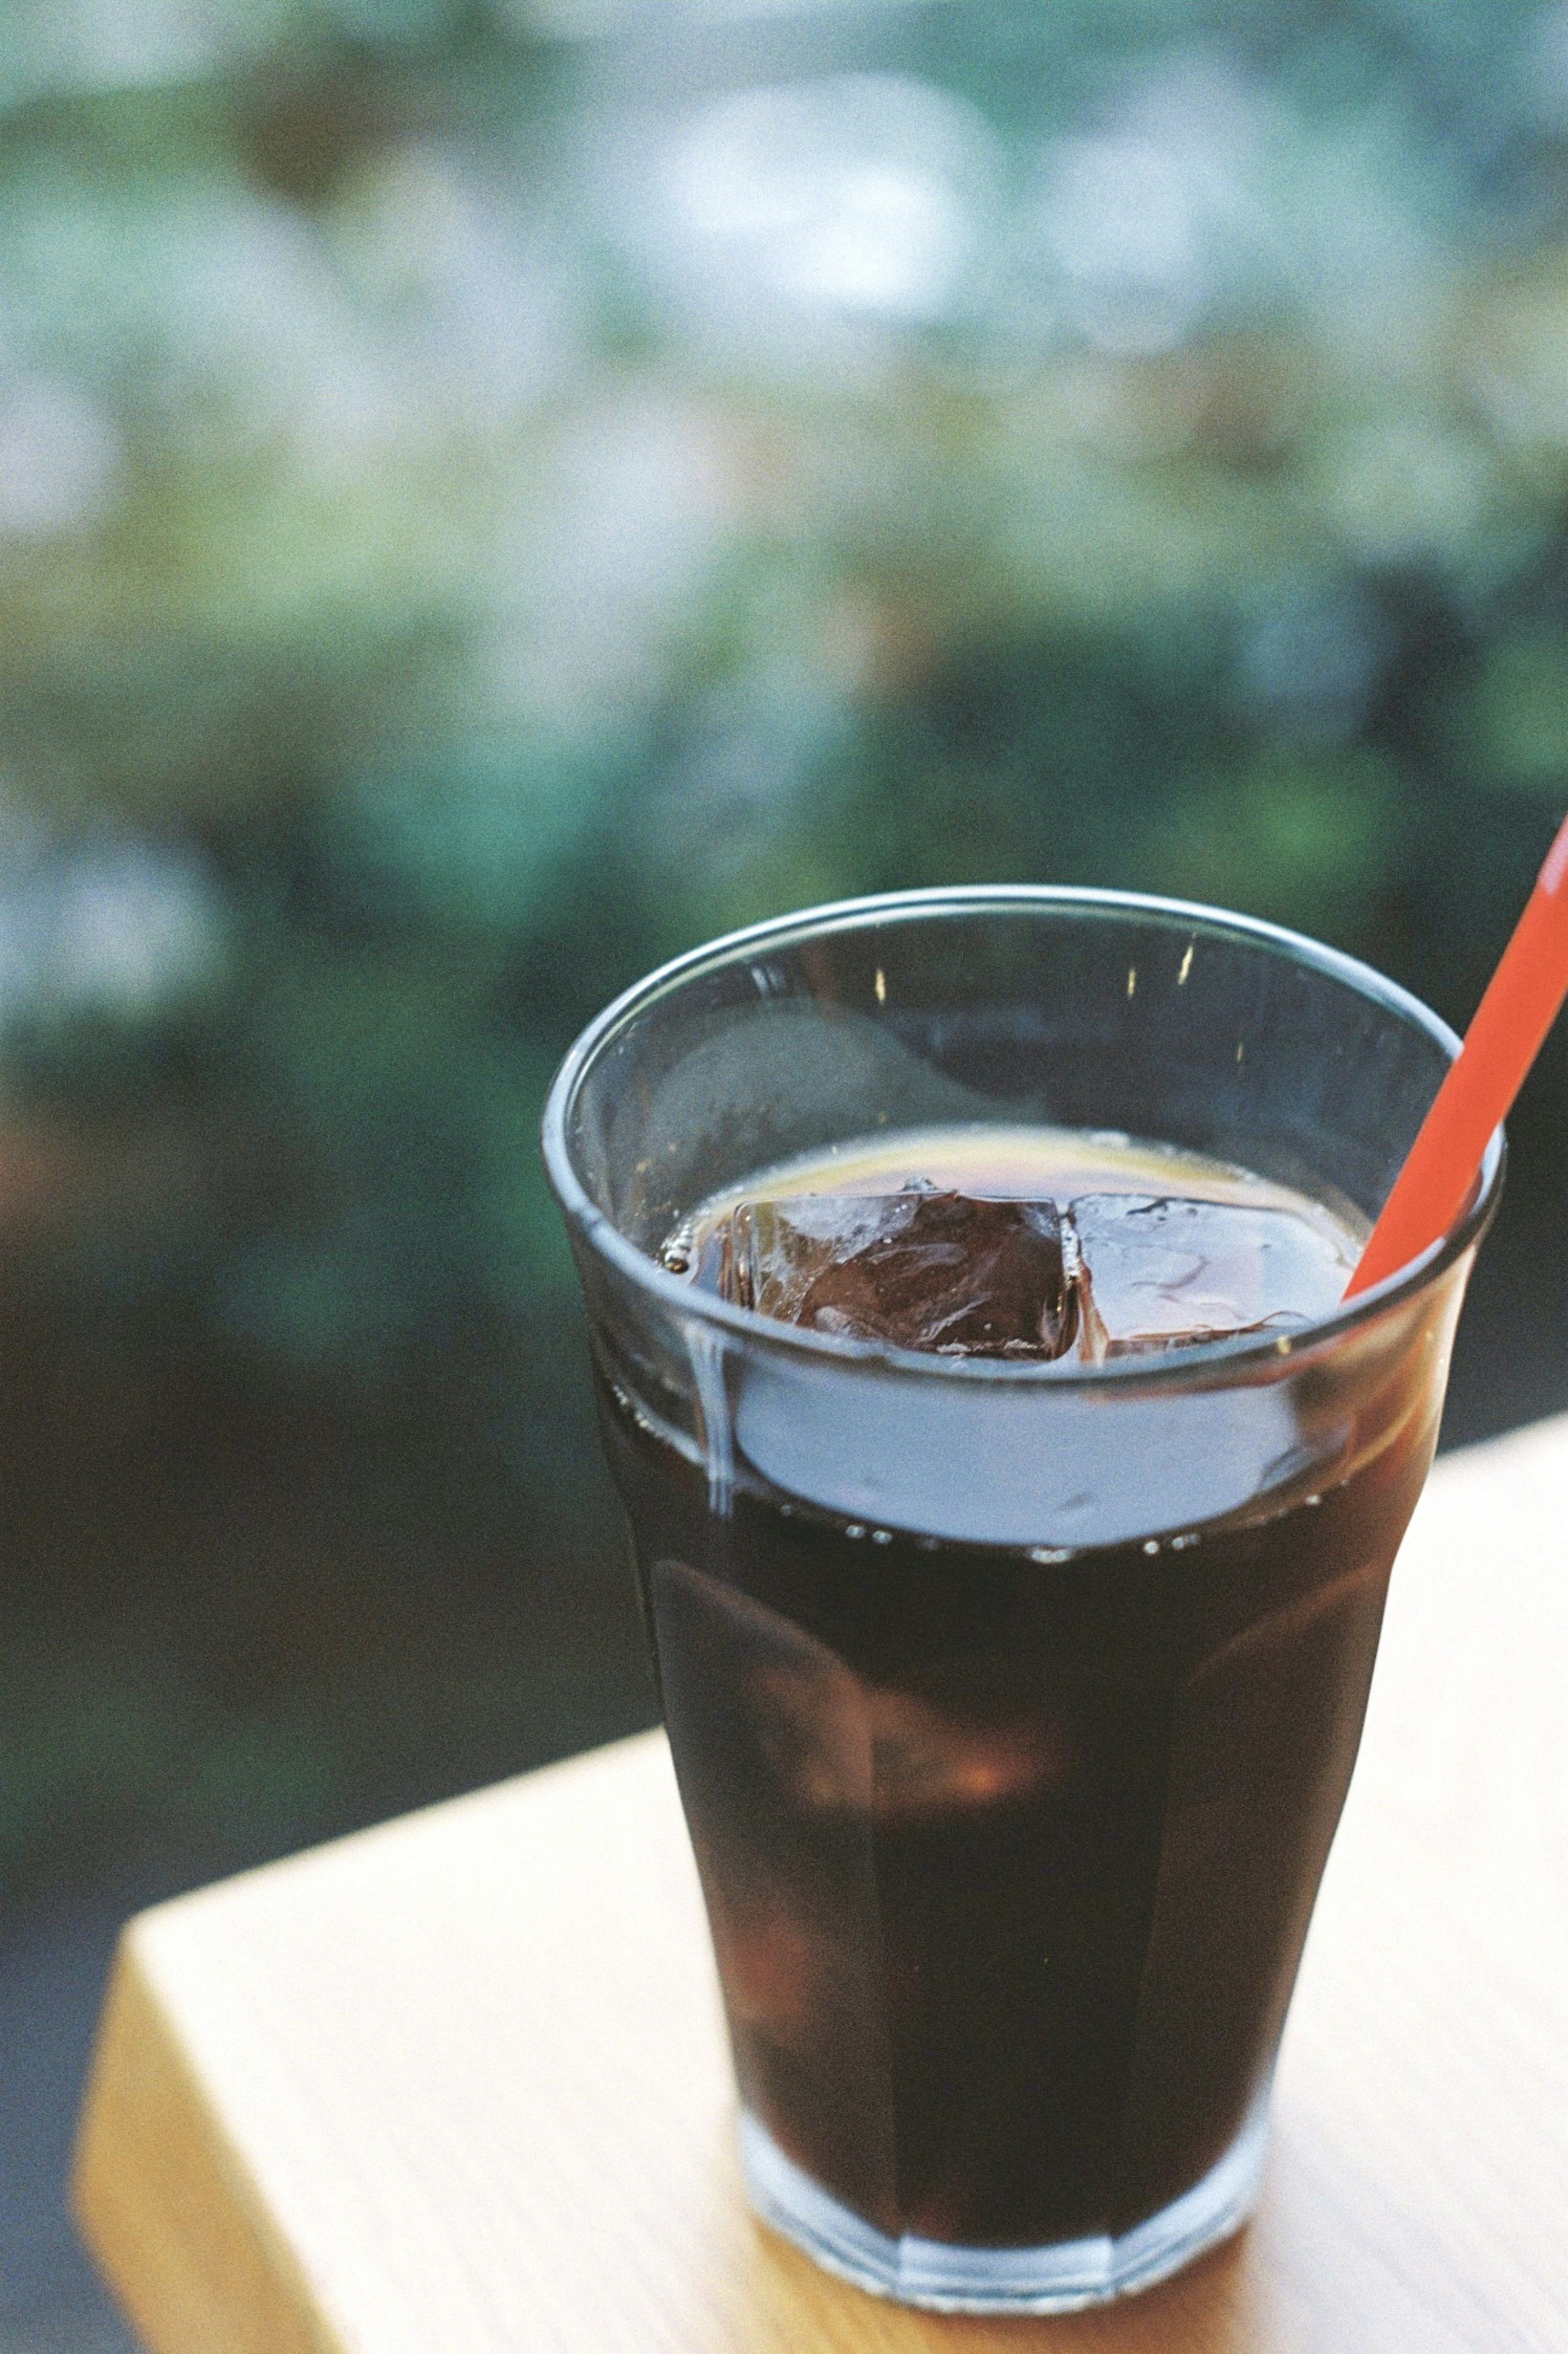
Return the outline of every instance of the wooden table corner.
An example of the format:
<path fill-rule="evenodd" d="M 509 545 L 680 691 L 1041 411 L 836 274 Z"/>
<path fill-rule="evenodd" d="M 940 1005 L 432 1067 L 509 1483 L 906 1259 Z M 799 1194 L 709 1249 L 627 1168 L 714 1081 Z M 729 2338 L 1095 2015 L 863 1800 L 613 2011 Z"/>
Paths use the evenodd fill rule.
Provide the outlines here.
<path fill-rule="evenodd" d="M 80 2128 L 74 2195 L 81 2229 L 128 2317 L 153 2354 L 1561 2354 L 1568 2346 L 1568 1417 L 1449 1458 L 1436 1470 L 1397 1567 L 1361 1762 L 1316 1915 L 1277 2083 L 1275 2141 L 1258 2218 L 1241 2237 L 1165 2286 L 1104 2311 L 1037 2322 L 933 2317 L 887 2306 L 824 2275 L 747 2214 L 733 2148 L 733 2096 L 699 1897 L 662 1734 L 643 1735 L 156 1907 L 127 1926 L 113 1968 Z"/>

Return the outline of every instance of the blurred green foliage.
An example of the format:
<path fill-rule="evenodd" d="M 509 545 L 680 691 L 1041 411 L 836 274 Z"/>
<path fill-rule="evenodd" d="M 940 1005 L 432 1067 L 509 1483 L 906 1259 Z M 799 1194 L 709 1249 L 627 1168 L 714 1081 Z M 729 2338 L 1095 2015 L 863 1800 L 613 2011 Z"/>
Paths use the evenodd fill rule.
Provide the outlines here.
<path fill-rule="evenodd" d="M 192 0 L 178 10 L 12 0 L 0 81 L 0 1040 L 9 1108 L 0 1193 L 67 1314 L 98 1332 L 171 1299 L 219 1353 L 369 1392 L 477 1333 L 502 1353 L 484 1412 L 558 1535 L 585 1458 L 554 1409 L 568 1274 L 533 1143 L 547 1075 L 578 1025 L 635 974 L 702 937 L 795 904 L 957 876 L 1135 884 L 1256 909 L 1370 953 L 1463 1018 L 1568 795 L 1564 525 L 1568 484 L 1568 12 L 1555 0 L 962 1 L 747 12 L 697 0 Z M 169 1716 L 131 1746 L 162 1789 L 282 1786 L 264 1741 L 186 1775 Z M 320 1723 L 300 1734 L 299 1789 L 327 1774 Z M 102 1731 L 60 1737 L 85 1787 Z"/>

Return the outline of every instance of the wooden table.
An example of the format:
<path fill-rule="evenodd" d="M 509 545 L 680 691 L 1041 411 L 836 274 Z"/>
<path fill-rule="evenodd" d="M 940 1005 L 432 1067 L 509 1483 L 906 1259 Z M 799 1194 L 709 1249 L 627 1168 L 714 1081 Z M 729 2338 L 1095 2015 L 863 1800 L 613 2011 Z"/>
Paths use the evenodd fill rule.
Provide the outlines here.
<path fill-rule="evenodd" d="M 157 2354 L 1563 2354 L 1568 2329 L 1568 1419 L 1453 1458 L 1436 1470 L 1398 1567 L 1361 1759 L 1315 1921 L 1277 2084 L 1276 2140 L 1260 2214 L 1249 2232 L 1171 2284 L 1108 2311 L 1051 2321 L 941 2320 L 887 2306 L 827 2277 L 747 2218 L 731 2147 L 732 2099 L 699 1901 L 661 1735 L 620 1744 L 159 1907 L 130 1925 L 113 1976 L 80 2138 L 77 2196 L 83 2229 L 135 2326 Z"/>

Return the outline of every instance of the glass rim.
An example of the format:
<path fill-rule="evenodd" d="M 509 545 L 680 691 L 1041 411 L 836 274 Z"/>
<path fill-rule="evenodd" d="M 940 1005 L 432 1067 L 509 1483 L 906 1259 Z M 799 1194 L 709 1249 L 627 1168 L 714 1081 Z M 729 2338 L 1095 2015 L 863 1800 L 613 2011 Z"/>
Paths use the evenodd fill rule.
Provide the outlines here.
<path fill-rule="evenodd" d="M 1176 1344 L 1158 1357 L 1111 1357 L 1098 1363 L 948 1356 L 796 1326 L 698 1290 L 626 1237 L 591 1198 L 573 1165 L 567 1129 L 577 1092 L 596 1060 L 630 1018 L 707 971 L 825 935 L 925 917 L 1032 909 L 1148 917 L 1216 929 L 1312 968 L 1396 1013 L 1435 1041 L 1451 1063 L 1461 1046 L 1456 1032 L 1412 992 L 1357 958 L 1266 919 L 1170 896 L 1093 886 L 1000 884 L 926 887 L 840 900 L 761 920 L 683 952 L 631 984 L 587 1025 L 567 1051 L 552 1084 L 542 1118 L 541 1140 L 546 1176 L 568 1225 L 603 1258 L 665 1310 L 755 1343 L 762 1342 L 833 1365 L 875 1363 L 928 1379 L 1039 1384 L 1075 1388 L 1183 1385 L 1210 1368 L 1238 1373 L 1285 1367 L 1305 1350 L 1339 1340 L 1424 1289 L 1480 1238 L 1497 1207 L 1507 1151 L 1501 1125 L 1489 1138 L 1476 1190 L 1463 1215 L 1419 1257 L 1328 1313 L 1284 1334 L 1243 1335 Z"/>

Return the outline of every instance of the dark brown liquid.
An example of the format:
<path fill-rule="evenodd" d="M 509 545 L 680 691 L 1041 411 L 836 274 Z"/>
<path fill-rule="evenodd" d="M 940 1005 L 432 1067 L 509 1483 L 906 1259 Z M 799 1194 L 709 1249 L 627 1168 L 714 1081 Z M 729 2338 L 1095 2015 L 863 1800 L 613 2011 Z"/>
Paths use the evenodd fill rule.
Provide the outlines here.
<path fill-rule="evenodd" d="M 703 1469 L 653 1434 L 607 1385 L 600 1394 L 610 1458 L 631 1516 L 677 1770 L 707 1900 L 744 2101 L 798 2165 L 883 2231 L 971 2244 L 1031 2245 L 1128 2229 L 1194 2185 L 1224 2153 L 1267 2081 L 1318 1881 L 1351 1772 L 1393 1555 L 1425 1471 L 1435 1433 L 1410 1400 L 1383 1399 L 1383 1433 L 1361 1432 L 1343 1483 L 1251 1521 L 1245 1511 L 1166 1541 L 1090 1547 L 1068 1557 L 859 1526 L 746 1478 L 727 1516 L 711 1511 Z M 1037 1167 L 998 1192 L 1046 1193 Z"/>

